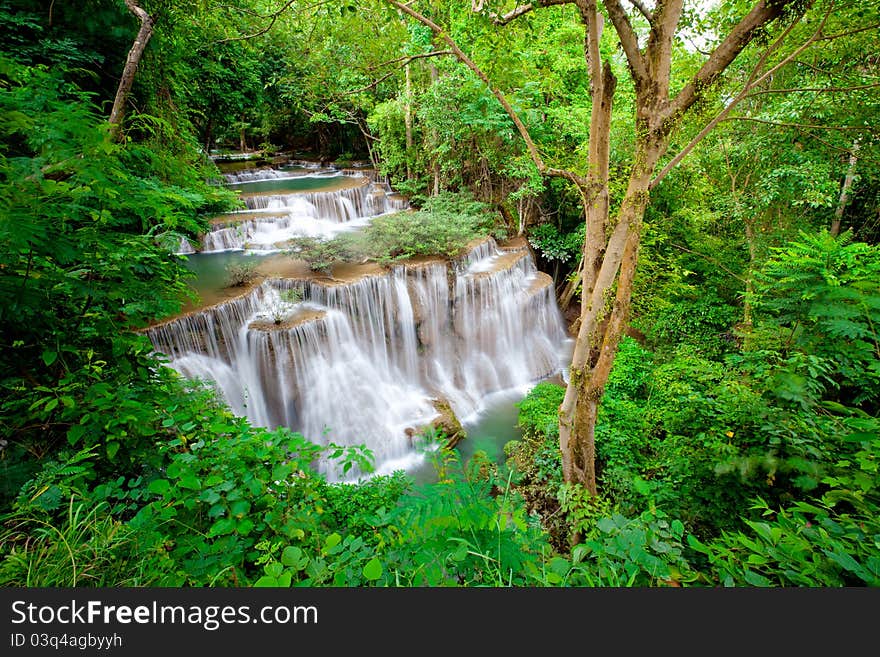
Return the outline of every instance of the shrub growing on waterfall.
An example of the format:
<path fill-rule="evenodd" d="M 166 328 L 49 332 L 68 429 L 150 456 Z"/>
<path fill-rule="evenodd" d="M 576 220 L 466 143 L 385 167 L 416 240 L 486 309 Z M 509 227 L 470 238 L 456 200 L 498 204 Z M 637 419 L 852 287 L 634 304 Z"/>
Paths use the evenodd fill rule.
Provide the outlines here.
<path fill-rule="evenodd" d="M 330 240 L 323 240 L 310 237 L 295 238 L 289 242 L 289 254 L 308 263 L 313 271 L 329 274 L 334 263 L 343 262 L 351 263 L 372 260 L 384 264 L 417 256 L 455 256 L 460 254 L 472 240 L 490 235 L 500 239 L 506 236 L 496 213 L 486 204 L 476 201 L 470 195 L 447 192 L 427 199 L 420 210 L 413 212 L 403 212 L 375 217 L 368 226 L 358 233 L 344 233 Z"/>
<path fill-rule="evenodd" d="M 488 205 L 477 201 L 467 194 L 446 192 L 437 196 L 428 198 L 419 211 L 376 217 L 366 231 L 366 237 L 373 251 L 373 257 L 381 263 L 422 255 L 454 256 L 460 253 L 470 241 L 488 235 L 503 236 L 503 230 L 496 214 Z"/>
<path fill-rule="evenodd" d="M 257 277 L 257 271 L 256 264 L 251 262 L 239 262 L 231 264 L 226 267 L 227 282 L 227 286 L 232 287 L 238 287 L 247 285 Z"/>

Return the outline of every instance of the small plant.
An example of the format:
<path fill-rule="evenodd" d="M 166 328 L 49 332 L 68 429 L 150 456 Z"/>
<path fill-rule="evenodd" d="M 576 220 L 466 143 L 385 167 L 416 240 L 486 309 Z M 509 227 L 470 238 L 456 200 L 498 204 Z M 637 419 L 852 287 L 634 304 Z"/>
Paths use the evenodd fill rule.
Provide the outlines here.
<path fill-rule="evenodd" d="M 234 287 L 245 286 L 254 280 L 257 276 L 256 264 L 249 262 L 241 262 L 228 265 L 226 268 L 227 278 L 227 287 Z"/>
<path fill-rule="evenodd" d="M 270 313 L 274 324 L 280 325 L 284 319 L 285 315 L 286 315 L 284 307 L 281 303 L 276 302 L 270 309 Z"/>
<path fill-rule="evenodd" d="M 290 288 L 280 292 L 280 299 L 286 303 L 294 305 L 302 302 L 303 298 L 303 291 L 297 288 Z"/>
<path fill-rule="evenodd" d="M 323 240 L 310 237 L 302 237 L 289 240 L 289 255 L 307 262 L 311 270 L 331 277 L 333 264 L 345 262 L 357 262 L 363 260 L 366 256 L 366 251 L 360 241 L 360 236 L 352 233 L 345 233 L 331 240 Z"/>

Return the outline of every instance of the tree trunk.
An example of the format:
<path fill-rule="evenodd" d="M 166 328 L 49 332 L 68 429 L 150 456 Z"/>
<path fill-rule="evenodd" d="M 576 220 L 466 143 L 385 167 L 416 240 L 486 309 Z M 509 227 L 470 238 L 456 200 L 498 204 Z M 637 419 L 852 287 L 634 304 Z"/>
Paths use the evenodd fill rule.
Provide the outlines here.
<path fill-rule="evenodd" d="M 841 192 L 834 219 L 831 224 L 830 233 L 834 236 L 839 235 L 844 210 L 848 200 L 848 196 L 852 185 L 858 160 L 858 152 L 860 145 L 857 139 L 853 143 L 850 154 L 848 169 Z"/>
<path fill-rule="evenodd" d="M 439 195 L 440 191 L 441 176 L 439 158 L 435 155 L 432 163 L 433 183 L 433 196 Z M 434 84 L 440 77 L 439 71 L 435 65 L 431 64 L 430 67 L 430 73 L 431 83 Z M 439 137 L 437 130 L 435 128 L 431 130 L 431 139 L 435 149 L 440 138 Z"/>
<path fill-rule="evenodd" d="M 213 146 L 213 118 L 209 118 L 205 129 L 204 140 L 204 147 L 206 156 L 210 156 L 211 150 Z"/>
<path fill-rule="evenodd" d="M 429 27 L 492 91 L 517 128 L 537 169 L 544 175 L 561 177 L 576 185 L 584 207 L 586 235 L 582 261 L 579 271 L 582 283 L 582 303 L 568 386 L 559 411 L 560 444 L 565 482 L 582 483 L 591 494 L 597 494 L 595 466 L 595 430 L 598 407 L 628 314 L 639 248 L 642 219 L 647 206 L 653 174 L 668 145 L 669 135 L 681 122 L 683 117 L 737 56 L 767 24 L 779 17 L 795 0 L 756 1 L 749 12 L 729 30 L 692 78 L 670 99 L 670 76 L 675 32 L 683 11 L 683 0 L 656 0 L 652 10 L 644 12 L 652 28 L 643 47 L 625 8 L 619 0 L 603 0 L 602 4 L 619 38 L 636 92 L 636 141 L 630 179 L 615 224 L 609 224 L 608 151 L 610 140 L 610 110 L 615 81 L 609 63 L 601 63 L 599 45 L 603 19 L 595 0 L 575 0 L 585 28 L 584 53 L 589 72 L 593 105 L 590 130 L 590 171 L 586 179 L 571 171 L 548 167 L 524 124 L 501 91 L 493 87 L 484 72 L 462 51 L 442 27 L 399 0 L 387 0 L 391 4 Z M 505 15 L 495 15 L 495 21 L 502 25 L 546 3 L 524 4 Z M 617 287 L 613 303 L 610 298 L 616 279 Z"/>
<path fill-rule="evenodd" d="M 581 312 L 567 389 L 559 411 L 559 425 L 564 481 L 581 484 L 593 495 L 597 494 L 595 467 L 595 430 L 598 408 L 628 316 L 640 241 L 641 223 L 646 208 L 651 177 L 663 146 L 659 144 L 642 156 L 643 165 L 634 170 L 618 214 L 617 223 L 607 244 L 599 268 L 592 267 L 587 252 L 596 248 L 585 243 L 584 283 Z M 609 311 L 607 306 L 616 279 L 617 283 L 615 298 Z"/>
<path fill-rule="evenodd" d="M 125 0 L 126 7 L 140 20 L 140 28 L 128 55 L 115 97 L 109 120 L 112 135 L 114 139 L 119 139 L 121 134 L 121 126 L 124 115 L 125 104 L 131 89 L 138 66 L 148 42 L 152 35 L 155 22 L 153 18 L 137 4 L 137 0 Z"/>
<path fill-rule="evenodd" d="M 583 257 L 581 254 L 581 258 L 572 276 L 567 279 L 564 289 L 559 296 L 559 304 L 561 311 L 567 311 L 577 293 L 581 280 L 581 270 L 583 266 Z"/>

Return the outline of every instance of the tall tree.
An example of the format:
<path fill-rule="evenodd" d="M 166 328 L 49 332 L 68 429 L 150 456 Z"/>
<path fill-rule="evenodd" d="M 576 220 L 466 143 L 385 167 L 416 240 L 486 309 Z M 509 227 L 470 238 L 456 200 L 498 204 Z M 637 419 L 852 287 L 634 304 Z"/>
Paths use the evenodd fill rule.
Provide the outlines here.
<path fill-rule="evenodd" d="M 124 0 L 129 11 L 140 21 L 140 27 L 127 57 L 125 65 L 119 84 L 109 118 L 112 134 L 117 137 L 120 133 L 121 126 L 124 115 L 125 104 L 132 87 L 137 69 L 154 29 L 155 19 L 142 8 L 136 0 Z"/>
<path fill-rule="evenodd" d="M 505 95 L 449 35 L 449 31 L 410 4 L 389 0 L 390 4 L 432 29 L 436 36 L 488 85 L 515 124 L 537 169 L 545 176 L 565 178 L 579 190 L 587 230 L 580 273 L 582 284 L 581 308 L 567 391 L 559 410 L 560 443 L 565 481 L 582 483 L 593 495 L 597 492 L 595 465 L 595 430 L 598 407 L 630 309 L 633 282 L 639 251 L 643 216 L 653 188 L 670 169 L 656 172 L 669 147 L 670 139 L 687 114 L 741 52 L 781 16 L 797 21 L 806 9 L 806 3 L 791 0 L 759 1 L 735 20 L 702 64 L 677 93 L 672 91 L 671 82 L 676 36 L 684 29 L 683 0 L 658 0 L 651 9 L 644 3 L 634 3 L 633 15 L 617 0 L 602 0 L 603 13 L 595 0 L 546 0 L 520 5 L 503 14 L 491 11 L 484 2 L 479 6 L 499 26 L 552 5 L 575 5 L 584 30 L 584 53 L 591 80 L 592 111 L 589 138 L 589 169 L 586 175 L 547 165 L 525 125 Z M 599 47 L 606 15 L 625 55 L 635 94 L 635 134 L 626 189 L 613 217 L 610 213 L 609 177 L 608 170 L 612 108 L 617 82 L 610 58 L 602 58 Z M 648 23 L 648 33 L 640 35 L 635 26 L 634 18 Z"/>

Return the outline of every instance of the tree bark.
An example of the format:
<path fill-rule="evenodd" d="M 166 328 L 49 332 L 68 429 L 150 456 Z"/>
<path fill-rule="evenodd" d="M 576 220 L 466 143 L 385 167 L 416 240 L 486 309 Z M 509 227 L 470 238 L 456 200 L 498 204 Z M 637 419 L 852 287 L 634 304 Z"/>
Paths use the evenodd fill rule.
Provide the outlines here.
<path fill-rule="evenodd" d="M 641 233 L 641 223 L 649 196 L 648 191 L 652 173 L 666 143 L 658 143 L 649 149 L 643 149 L 638 156 L 644 164 L 633 172 L 618 214 L 616 227 L 606 245 L 597 270 L 585 264 L 581 314 L 567 389 L 559 411 L 559 427 L 564 481 L 571 483 L 580 483 L 593 495 L 597 494 L 595 467 L 595 428 L 599 403 L 610 373 L 617 347 L 628 317 Z M 610 294 L 616 281 L 617 290 L 609 311 Z M 596 247 L 585 245 L 585 263 L 589 263 L 586 252 Z M 588 276 L 593 277 L 592 286 L 588 285 Z"/>
<path fill-rule="evenodd" d="M 433 182 L 433 196 L 438 196 L 440 192 L 440 182 L 441 176 L 439 158 L 435 155 L 433 158 L 432 166 Z M 440 76 L 439 71 L 432 63 L 430 66 L 430 77 L 432 85 L 438 81 Z M 436 149 L 436 147 L 439 140 L 439 136 L 436 129 L 431 129 L 431 137 L 432 143 Z"/>
<path fill-rule="evenodd" d="M 137 4 L 137 0 L 125 0 L 126 7 L 140 22 L 140 27 L 134 42 L 128 54 L 126 62 L 117 90 L 109 119 L 109 123 L 111 127 L 111 134 L 114 139 L 119 139 L 121 135 L 121 126 L 124 115 L 126 101 L 131 90 L 137 69 L 147 44 L 153 33 L 155 21 L 150 15 Z"/>
<path fill-rule="evenodd" d="M 605 240 L 608 225 L 607 170 L 603 181 L 601 144 L 610 142 L 610 111 L 607 119 L 596 109 L 602 98 L 596 91 L 598 50 L 588 46 L 591 38 L 598 42 L 601 26 L 601 18 L 594 0 L 576 0 L 588 32 L 587 60 L 594 88 L 590 135 L 590 174 L 601 187 L 594 201 L 585 203 L 587 230 L 581 274 L 583 285 L 581 314 L 566 393 L 559 410 L 560 448 L 562 455 L 564 481 L 582 484 L 593 495 L 597 494 L 595 467 L 595 429 L 599 405 L 628 315 L 639 248 L 642 221 L 649 197 L 653 174 L 668 145 L 670 135 L 696 101 L 702 89 L 713 82 L 751 40 L 757 30 L 779 16 L 787 2 L 773 3 L 758 2 L 722 42 L 690 82 L 673 99 L 669 97 L 673 37 L 682 13 L 682 0 L 658 0 L 652 13 L 650 34 L 646 46 L 641 50 L 627 14 L 618 0 L 605 0 L 603 4 L 620 40 L 636 90 L 636 142 L 629 182 L 610 236 Z M 606 307 L 615 279 L 618 287 L 608 316 Z"/>
<path fill-rule="evenodd" d="M 605 10 L 619 38 L 636 90 L 636 142 L 628 186 L 614 222 L 609 220 L 608 158 L 612 101 L 616 83 L 609 62 L 602 63 L 598 46 L 603 20 L 595 0 L 546 0 L 522 5 L 495 21 L 502 25 L 544 5 L 576 4 L 585 27 L 585 58 L 589 70 L 593 103 L 589 143 L 590 170 L 586 178 L 570 171 L 548 167 L 522 121 L 501 91 L 493 87 L 484 72 L 460 49 L 444 29 L 399 0 L 387 0 L 391 4 L 431 28 L 447 44 L 458 59 L 467 66 L 487 85 L 510 117 L 524 141 L 529 156 L 542 175 L 562 177 L 574 184 L 581 196 L 586 224 L 586 238 L 579 272 L 582 284 L 581 310 L 566 392 L 559 410 L 560 447 L 565 482 L 583 484 L 592 495 L 597 495 L 595 463 L 595 429 L 599 405 L 629 312 L 640 241 L 641 225 L 652 185 L 652 177 L 667 148 L 670 135 L 707 87 L 713 83 L 762 28 L 779 16 L 794 0 L 760 1 L 735 25 L 689 82 L 671 99 L 669 95 L 674 34 L 682 14 L 683 0 L 657 0 L 646 16 L 652 26 L 643 49 L 620 0 L 602 0 Z"/>
<path fill-rule="evenodd" d="M 848 196 L 854 179 L 860 145 L 858 140 L 854 141 L 851 149 L 847 173 L 844 181 L 833 221 L 830 228 L 831 235 L 835 236 L 839 236 L 844 210 L 848 200 Z"/>
<path fill-rule="evenodd" d="M 745 292 L 743 304 L 743 328 L 745 344 L 750 344 L 752 337 L 752 329 L 753 325 L 752 312 L 752 301 L 754 285 L 753 277 L 757 256 L 756 234 L 754 228 L 755 218 L 750 216 L 744 216 L 743 219 L 749 256 L 746 275 L 745 286 Z"/>

